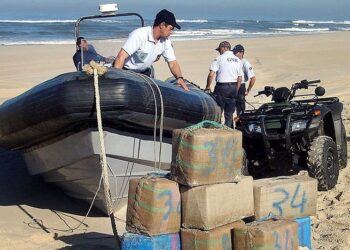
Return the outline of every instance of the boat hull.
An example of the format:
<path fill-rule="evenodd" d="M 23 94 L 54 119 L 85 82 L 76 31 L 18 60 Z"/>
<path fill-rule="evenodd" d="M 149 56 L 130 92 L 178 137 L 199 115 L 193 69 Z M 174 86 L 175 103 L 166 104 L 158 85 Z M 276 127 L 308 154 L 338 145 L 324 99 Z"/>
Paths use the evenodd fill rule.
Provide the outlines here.
<path fill-rule="evenodd" d="M 23 154 L 26 164 L 31 175 L 41 175 L 47 183 L 51 183 L 60 187 L 70 196 L 91 203 L 96 193 L 97 195 L 93 205 L 107 214 L 103 185 L 99 189 L 101 177 L 101 169 L 100 160 L 101 148 L 97 129 L 88 129 L 57 141 L 29 151 Z M 110 190 L 113 202 L 113 209 L 116 210 L 122 199 L 127 197 L 129 179 L 140 177 L 150 172 L 164 172 L 170 168 L 172 146 L 168 138 L 162 143 L 154 142 L 153 137 L 125 132 L 112 129 L 104 130 L 104 136 L 107 156 Z M 158 169 L 159 165 L 159 150 L 161 150 L 161 170 Z"/>

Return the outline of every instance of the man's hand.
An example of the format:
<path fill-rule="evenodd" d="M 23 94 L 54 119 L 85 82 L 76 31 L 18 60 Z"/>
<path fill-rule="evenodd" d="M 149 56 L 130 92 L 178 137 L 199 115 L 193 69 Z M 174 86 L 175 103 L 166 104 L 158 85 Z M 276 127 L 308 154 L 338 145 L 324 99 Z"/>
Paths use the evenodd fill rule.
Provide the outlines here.
<path fill-rule="evenodd" d="M 178 77 L 176 81 L 178 85 L 180 85 L 184 90 L 189 91 L 189 88 L 188 88 L 186 83 L 183 77 Z"/>
<path fill-rule="evenodd" d="M 109 56 L 111 57 L 106 58 L 106 63 L 113 63 L 116 58 L 113 56 Z"/>
<path fill-rule="evenodd" d="M 210 94 L 212 93 L 210 88 L 206 88 L 204 91 L 205 93 Z"/>
<path fill-rule="evenodd" d="M 249 93 L 249 91 L 246 91 L 245 94 L 246 97 Z"/>

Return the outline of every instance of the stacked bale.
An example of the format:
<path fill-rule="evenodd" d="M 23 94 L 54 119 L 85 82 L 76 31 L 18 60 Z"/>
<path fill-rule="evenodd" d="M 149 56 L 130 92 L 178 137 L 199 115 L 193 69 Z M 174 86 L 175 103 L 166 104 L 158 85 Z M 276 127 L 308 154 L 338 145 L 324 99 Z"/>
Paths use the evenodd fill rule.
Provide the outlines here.
<path fill-rule="evenodd" d="M 298 224 L 294 221 L 281 218 L 271 218 L 260 221 L 256 221 L 234 229 L 234 250 L 241 250 L 264 249 L 283 249 L 298 250 L 298 235 L 297 237 Z"/>
<path fill-rule="evenodd" d="M 299 246 L 311 248 L 311 229 L 310 216 L 316 215 L 317 199 L 317 180 L 305 175 L 295 175 L 293 176 L 279 177 L 256 180 L 254 182 L 254 207 L 256 219 L 262 219 L 270 217 L 273 215 L 289 219 L 295 221 L 298 229 L 297 232 L 297 236 L 299 240 Z"/>
<path fill-rule="evenodd" d="M 220 124 L 212 122 L 206 121 L 197 125 L 184 129 L 173 131 L 173 157 L 171 169 L 171 179 L 179 182 L 182 186 L 180 187 L 182 208 L 182 218 L 181 239 L 182 249 L 198 249 L 202 250 L 209 249 L 232 249 L 232 244 L 231 232 L 234 228 L 245 224 L 240 219 L 254 215 L 253 196 L 253 182 L 251 177 L 241 177 L 242 143 L 242 137 L 241 132 L 230 129 Z"/>
<path fill-rule="evenodd" d="M 244 250 L 261 248 L 272 249 L 298 249 L 298 245 L 311 249 L 310 217 L 316 213 L 317 181 L 307 176 L 296 176 L 282 177 L 254 180 L 249 176 L 241 176 L 242 144 L 241 132 L 230 129 L 220 124 L 206 121 L 188 128 L 173 131 L 173 154 L 170 179 L 154 174 L 130 181 L 126 228 L 128 232 L 124 236 L 121 249 L 180 249 L 180 235 L 181 237 L 181 249 L 207 250 L 236 249 Z M 252 218 L 257 220 L 246 224 L 241 220 L 245 218 Z"/>
<path fill-rule="evenodd" d="M 122 242 L 122 249 L 146 249 L 150 250 L 154 249 L 175 250 L 180 249 L 180 240 L 179 235 L 181 220 L 181 207 L 179 187 L 177 183 L 168 179 L 164 176 L 154 174 L 150 174 L 139 179 L 132 179 L 129 183 L 129 191 L 127 213 L 126 229 L 129 233 L 124 234 Z"/>

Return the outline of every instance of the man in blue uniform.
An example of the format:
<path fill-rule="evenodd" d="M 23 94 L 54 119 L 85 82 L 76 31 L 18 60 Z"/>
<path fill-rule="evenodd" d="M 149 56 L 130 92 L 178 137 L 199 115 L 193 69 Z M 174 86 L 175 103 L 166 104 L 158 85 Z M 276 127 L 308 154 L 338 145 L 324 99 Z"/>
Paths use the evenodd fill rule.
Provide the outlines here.
<path fill-rule="evenodd" d="M 93 46 L 89 44 L 88 43 L 84 37 L 78 37 L 76 43 L 76 45 L 78 49 L 74 55 L 73 57 L 73 61 L 75 66 L 77 70 L 81 71 L 83 66 L 93 60 L 99 63 L 99 62 L 112 63 L 114 59 L 113 57 L 106 58 L 98 54 Z"/>

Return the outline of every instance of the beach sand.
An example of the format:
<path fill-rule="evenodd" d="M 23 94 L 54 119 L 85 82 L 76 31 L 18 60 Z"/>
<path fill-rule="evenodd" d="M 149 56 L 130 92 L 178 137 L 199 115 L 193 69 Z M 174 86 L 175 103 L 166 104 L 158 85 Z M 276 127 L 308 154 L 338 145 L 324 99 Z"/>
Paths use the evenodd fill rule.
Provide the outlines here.
<path fill-rule="evenodd" d="M 29 177 L 23 161 L 18 153 L 1 150 L 0 158 L 0 249 L 65 249 L 71 245 L 75 249 L 113 249 L 112 231 L 109 219 L 95 212 L 85 220 L 84 224 L 77 230 L 71 231 L 84 217 L 88 206 L 64 195 L 62 191 L 45 183 L 39 178 Z M 248 102 L 257 103 L 265 99 L 251 97 L 266 85 L 291 87 L 290 85 L 303 79 L 314 80 L 320 78 L 328 96 L 338 96 L 344 104 L 343 117 L 347 131 L 350 131 L 350 94 L 349 81 L 350 51 L 349 47 L 350 33 L 345 31 L 336 33 L 280 37 L 228 39 L 232 44 L 241 43 L 246 47 L 246 57 L 252 64 L 258 80 L 248 98 Z M 64 72 L 75 71 L 71 58 L 75 50 L 74 45 L 28 45 L 24 46 L 0 46 L 0 103 L 7 99 L 22 93 L 39 83 L 52 78 Z M 337 187 L 330 192 L 318 192 L 318 213 L 313 218 L 313 239 L 314 249 L 350 249 L 350 193 L 348 189 L 350 178 L 350 167 L 341 171 Z M 210 63 L 218 55 L 215 49 L 220 41 L 213 40 L 203 41 L 173 41 L 176 54 L 185 78 L 204 87 Z M 171 75 L 164 60 L 155 63 L 156 75 L 158 79 L 165 79 Z M 120 234 L 125 230 L 125 206 L 118 214 L 118 230 Z M 109 50 L 116 54 L 121 44 L 112 44 Z"/>

